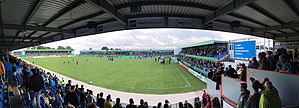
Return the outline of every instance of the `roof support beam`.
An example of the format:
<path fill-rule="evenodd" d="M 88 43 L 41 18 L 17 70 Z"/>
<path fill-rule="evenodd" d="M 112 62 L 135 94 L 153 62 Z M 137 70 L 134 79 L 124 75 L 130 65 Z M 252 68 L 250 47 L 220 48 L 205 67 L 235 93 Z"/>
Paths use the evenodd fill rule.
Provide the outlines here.
<path fill-rule="evenodd" d="M 127 18 L 120 13 L 110 4 L 105 0 L 84 0 L 87 2 L 95 6 L 100 9 L 105 11 L 105 12 L 109 13 L 116 19 L 122 23 L 126 25 L 127 25 Z"/>
<path fill-rule="evenodd" d="M 46 22 L 42 25 L 46 26 L 57 19 L 71 10 L 77 7 L 86 1 L 80 0 L 76 0 L 70 4 L 67 6 L 66 6 L 54 15 Z"/>
<path fill-rule="evenodd" d="M 299 17 L 299 13 L 295 11 L 294 4 L 289 1 L 291 0 L 282 0 L 282 1 L 293 13 L 297 15 L 297 17 Z M 295 4 L 295 6 L 296 6 L 296 5 Z"/>
<path fill-rule="evenodd" d="M 289 33 L 291 34 L 287 34 L 275 35 L 277 37 L 290 37 L 299 36 L 299 33 Z"/>
<path fill-rule="evenodd" d="M 7 29 L 22 30 L 26 30 L 37 31 L 41 31 L 56 32 L 69 33 L 73 34 L 76 33 L 72 30 L 68 30 L 59 28 L 48 27 L 42 26 L 36 26 L 24 25 L 8 24 L 0 24 L 0 29 Z"/>
<path fill-rule="evenodd" d="M 219 18 L 220 17 L 221 17 L 238 9 L 241 7 L 243 7 L 243 6 L 251 3 L 255 0 L 233 0 L 233 1 L 221 8 L 217 10 L 211 14 L 206 16 L 204 19 L 203 24 L 205 25 Z"/>
<path fill-rule="evenodd" d="M 34 31 L 27 36 L 29 38 L 38 31 Z M 24 42 L 25 40 L 26 39 L 21 40 Z"/>
<path fill-rule="evenodd" d="M 250 18 L 249 18 L 238 14 L 232 13 L 227 14 L 233 17 L 241 19 L 246 20 L 253 23 L 266 27 L 268 25 L 265 24 Z"/>
<path fill-rule="evenodd" d="M 33 40 L 40 39 L 44 36 L 51 33 L 52 32 L 47 32 L 43 34 L 42 34 L 36 38 L 32 39 L 31 38 L 31 43 Z"/>
<path fill-rule="evenodd" d="M 297 33 L 298 35 L 299 33 L 299 31 L 293 28 L 290 29 L 294 31 Z"/>
<path fill-rule="evenodd" d="M 188 18 L 193 18 L 200 19 L 205 18 L 203 16 L 191 15 L 183 15 L 169 14 L 142 14 L 142 17 L 138 16 L 140 15 L 135 16 L 137 15 L 131 15 L 127 17 L 131 19 L 132 18 L 137 18 L 150 17 L 173 17 Z"/>
<path fill-rule="evenodd" d="M 288 34 L 286 32 L 279 30 L 275 30 L 278 32 L 282 33 L 283 34 Z"/>
<path fill-rule="evenodd" d="M 35 5 L 34 8 L 33 7 L 27 16 L 26 20 L 21 24 L 26 25 L 27 25 L 33 17 L 37 11 L 41 6 L 45 0 L 38 0 Z"/>
<path fill-rule="evenodd" d="M 9 36 L 4 36 L 5 39 L 25 39 L 23 40 L 28 39 L 36 39 L 36 37 L 23 37 Z"/>
<path fill-rule="evenodd" d="M 168 1 L 154 0 L 156 1 L 151 0 L 153 1 L 137 1 L 125 4 L 119 5 L 115 7 L 117 10 L 128 7 L 136 5 L 146 6 L 147 5 L 168 5 L 181 6 L 190 7 L 202 9 L 211 11 L 215 11 L 218 9 L 215 7 L 210 6 L 199 4 L 198 4 L 187 2 L 171 1 L 172 0 Z"/>
<path fill-rule="evenodd" d="M 104 11 L 101 11 L 99 12 L 85 16 L 79 18 L 69 22 L 65 24 L 60 26 L 59 28 L 63 28 L 70 25 L 84 20 L 96 17 L 105 13 Z"/>
<path fill-rule="evenodd" d="M 255 32 L 269 31 L 272 30 L 287 29 L 289 29 L 299 27 L 299 22 L 295 23 L 285 23 L 281 25 L 275 26 L 270 26 L 263 28 L 259 28 L 252 30 Z"/>
<path fill-rule="evenodd" d="M 257 4 L 255 3 L 250 3 L 252 4 L 248 4 L 247 6 L 256 11 L 262 14 L 271 19 L 280 24 L 283 24 L 284 22 L 275 16 L 264 9 Z"/>

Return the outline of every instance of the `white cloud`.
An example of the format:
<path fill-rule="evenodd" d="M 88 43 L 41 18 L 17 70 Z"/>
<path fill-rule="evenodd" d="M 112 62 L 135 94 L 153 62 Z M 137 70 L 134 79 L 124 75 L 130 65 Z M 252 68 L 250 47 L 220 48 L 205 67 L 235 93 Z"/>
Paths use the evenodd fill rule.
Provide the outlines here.
<path fill-rule="evenodd" d="M 111 32 L 94 35 L 75 38 L 60 41 L 44 44 L 44 46 L 48 46 L 56 48 L 59 46 L 70 46 L 76 50 L 76 53 L 79 53 L 80 50 L 92 48 L 93 49 L 100 49 L 104 46 L 115 48 L 130 49 L 144 49 L 167 48 L 175 48 L 179 46 L 186 45 L 203 41 L 210 40 L 220 40 L 225 41 L 243 38 L 250 38 L 253 36 L 232 33 L 213 31 L 204 30 L 186 29 L 178 29 L 161 28 L 157 29 L 146 29 L 126 30 Z"/>

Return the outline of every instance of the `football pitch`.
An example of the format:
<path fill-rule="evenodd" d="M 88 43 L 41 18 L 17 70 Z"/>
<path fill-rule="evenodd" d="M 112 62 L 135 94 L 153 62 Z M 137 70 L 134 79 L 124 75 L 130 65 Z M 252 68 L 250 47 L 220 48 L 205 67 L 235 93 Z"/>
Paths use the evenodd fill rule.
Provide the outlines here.
<path fill-rule="evenodd" d="M 160 64 L 153 59 L 140 59 L 118 58 L 114 58 L 114 61 L 108 61 L 107 58 L 91 57 L 72 57 L 70 58 L 26 58 L 24 59 L 30 62 L 33 62 L 38 65 L 50 70 L 80 81 L 87 83 L 91 81 L 93 85 L 114 90 L 137 93 L 148 94 L 171 94 L 188 92 L 200 90 L 206 88 L 206 84 L 198 79 L 177 63 L 165 64 Z M 79 64 L 77 66 L 76 64 L 77 59 Z M 69 60 L 71 63 L 67 63 Z M 65 61 L 66 63 L 63 63 Z"/>

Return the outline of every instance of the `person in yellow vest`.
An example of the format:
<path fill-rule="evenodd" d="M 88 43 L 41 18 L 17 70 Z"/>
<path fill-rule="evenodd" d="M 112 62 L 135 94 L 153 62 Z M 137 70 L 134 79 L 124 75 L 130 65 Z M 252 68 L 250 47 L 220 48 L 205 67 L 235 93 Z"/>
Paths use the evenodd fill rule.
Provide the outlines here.
<path fill-rule="evenodd" d="M 106 99 L 106 102 L 104 104 L 104 108 L 112 108 L 111 95 L 109 94 Z"/>
<path fill-rule="evenodd" d="M 269 81 L 268 81 L 263 85 L 265 86 L 265 90 L 261 91 L 260 95 L 261 93 L 261 95 L 259 103 L 259 108 L 281 108 L 281 101 L 279 97 L 276 92 L 272 89 L 273 86 L 271 82 Z"/>
<path fill-rule="evenodd" d="M 2 82 L 2 79 L 5 74 L 6 74 L 6 71 L 4 65 L 2 61 L 0 61 L 0 82 Z"/>
<path fill-rule="evenodd" d="M 63 84 L 63 87 L 65 83 L 63 77 L 61 81 L 60 82 L 62 86 Z"/>

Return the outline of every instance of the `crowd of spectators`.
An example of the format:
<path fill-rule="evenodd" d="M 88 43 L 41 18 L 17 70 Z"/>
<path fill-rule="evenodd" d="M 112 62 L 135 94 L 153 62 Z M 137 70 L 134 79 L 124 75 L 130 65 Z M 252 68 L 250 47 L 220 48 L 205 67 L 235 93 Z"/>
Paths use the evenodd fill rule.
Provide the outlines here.
<path fill-rule="evenodd" d="M 259 61 L 258 62 L 256 57 L 252 57 L 252 58 L 249 62 L 248 66 L 249 68 L 253 68 L 265 70 L 269 70 L 281 72 L 287 72 L 291 74 L 293 74 L 297 72 L 298 70 L 298 63 L 297 65 L 299 56 L 296 48 L 294 52 L 291 51 L 287 52 L 287 50 L 283 48 L 279 48 L 281 49 L 277 49 L 276 53 L 274 55 L 272 51 L 262 52 L 259 53 L 258 56 Z"/>
<path fill-rule="evenodd" d="M 27 50 L 26 55 L 27 56 L 64 56 L 69 55 L 72 53 L 70 51 L 66 51 L 52 52 L 51 51 L 47 52 L 41 51 L 42 52 L 36 51 L 32 51 L 28 52 Z"/>
<path fill-rule="evenodd" d="M 270 78 L 264 78 L 261 84 L 258 80 L 253 79 L 255 78 L 250 77 L 250 81 L 252 82 L 252 87 L 254 91 L 254 92 L 250 97 L 250 92 L 247 88 L 247 84 L 245 83 L 240 83 L 240 88 L 241 94 L 240 94 L 238 103 L 237 107 L 240 108 L 281 108 L 281 101 L 279 97 L 279 94 L 277 90 L 269 79 Z"/>
<path fill-rule="evenodd" d="M 145 100 L 141 99 L 140 100 L 139 104 L 135 104 L 132 98 L 129 99 L 129 104 L 121 104 L 120 98 L 116 98 L 115 100 L 112 100 L 112 96 L 108 93 L 105 99 L 104 97 L 104 93 L 99 93 L 95 96 L 92 90 L 84 88 L 84 85 L 79 86 L 78 84 L 73 84 L 71 80 L 69 80 L 65 84 L 64 78 L 60 79 L 54 74 L 49 73 L 33 64 L 30 64 L 22 60 L 12 56 L 4 54 L 1 54 L 1 62 L 0 63 L 4 62 L 8 62 L 13 64 L 13 68 L 14 76 L 19 85 L 19 89 L 22 93 L 24 100 L 24 105 L 30 108 L 42 108 L 46 106 L 56 108 L 60 108 L 64 107 L 71 108 L 124 108 L 122 107 L 131 108 L 148 108 L 149 106 Z M 193 105 L 186 100 L 184 103 L 180 102 L 179 104 L 179 108 L 201 108 L 202 104 L 199 98 L 196 98 Z M 157 106 L 153 106 L 153 108 L 171 108 L 171 103 L 167 99 L 162 106 L 162 102 L 158 102 Z M 115 103 L 112 102 L 115 101 Z"/>
<path fill-rule="evenodd" d="M 148 57 L 163 56 L 173 56 L 173 51 L 143 51 L 145 52 L 140 51 L 136 52 L 132 51 L 106 51 L 104 52 L 80 52 L 80 55 L 89 55 L 104 56 L 137 56 Z"/>
<path fill-rule="evenodd" d="M 181 49 L 183 50 L 179 53 L 183 54 L 187 54 L 200 56 L 215 57 L 218 55 L 220 55 L 227 51 L 226 46 L 222 47 L 207 47 L 209 48 L 203 47 L 187 48 Z"/>

